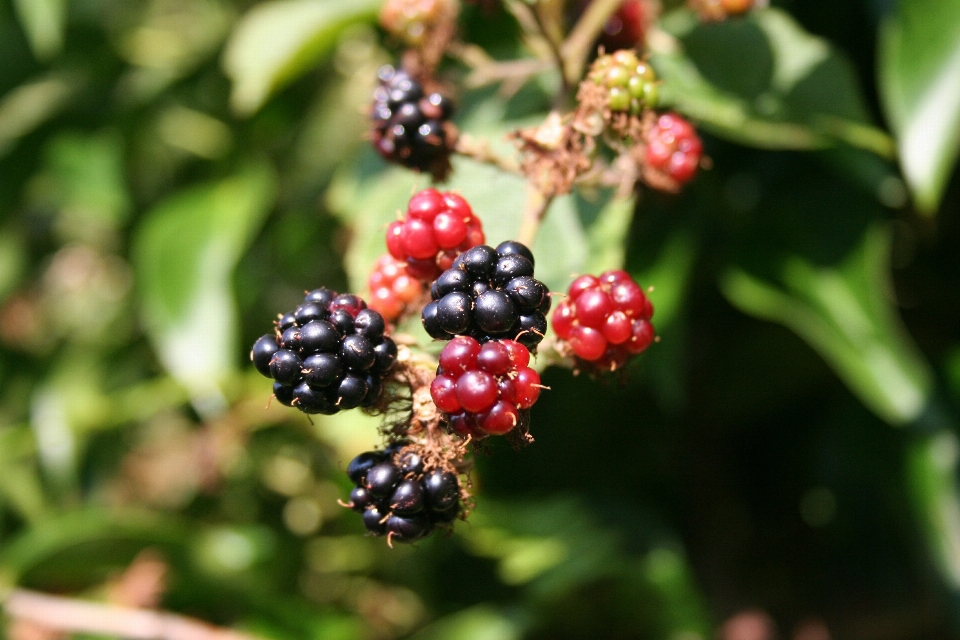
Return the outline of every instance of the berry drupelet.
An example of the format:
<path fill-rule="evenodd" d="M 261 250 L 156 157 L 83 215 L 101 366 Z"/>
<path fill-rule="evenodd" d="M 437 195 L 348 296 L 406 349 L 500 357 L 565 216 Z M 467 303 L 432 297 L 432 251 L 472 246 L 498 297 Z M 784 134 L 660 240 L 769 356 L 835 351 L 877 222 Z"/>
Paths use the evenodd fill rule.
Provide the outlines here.
<path fill-rule="evenodd" d="M 375 147 L 384 159 L 420 171 L 430 172 L 440 178 L 449 170 L 450 146 L 455 135 L 448 121 L 452 111 L 452 104 L 450 100 L 438 92 L 426 93 L 422 85 L 403 71 L 388 65 L 379 70 L 380 85 L 375 92 L 371 117 L 373 126 L 372 139 Z"/>
<path fill-rule="evenodd" d="M 627 49 L 598 57 L 591 67 L 588 78 L 607 90 L 607 107 L 614 112 L 626 112 L 638 117 L 645 108 L 655 107 L 658 99 L 658 88 L 656 76 L 651 66 L 638 58 L 635 51 Z"/>
<path fill-rule="evenodd" d="M 442 411 L 451 430 L 459 436 L 480 439 L 492 435 L 505 435 L 525 420 L 525 414 L 538 399 L 541 388 L 539 374 L 529 366 L 530 354 L 526 347 L 513 340 L 494 340 L 481 344 L 471 337 L 460 336 L 451 340 L 441 352 L 437 374 L 430 387 L 431 396 L 436 406 Z"/>
<path fill-rule="evenodd" d="M 438 468 L 426 468 L 423 457 L 417 447 L 404 441 L 398 441 L 385 449 L 361 453 L 348 464 L 347 473 L 355 486 L 351 493 L 348 507 L 361 514 L 365 528 L 375 536 L 387 536 L 388 541 L 411 542 L 424 538 L 437 528 L 451 525 L 462 511 L 460 482 L 457 475 L 451 471 Z"/>
<path fill-rule="evenodd" d="M 654 172 L 680 185 L 690 181 L 694 176 L 700 163 L 703 149 L 701 141 L 692 125 L 682 117 L 674 113 L 667 113 L 660 116 L 646 134 L 645 159 L 646 170 Z"/>
<path fill-rule="evenodd" d="M 371 294 L 368 306 L 381 314 L 387 322 L 395 322 L 407 308 L 418 300 L 425 291 L 425 287 L 421 281 L 409 274 L 406 262 L 398 260 L 390 255 L 383 255 L 377 261 L 368 278 L 367 284 Z"/>
<path fill-rule="evenodd" d="M 534 277 L 534 258 L 529 249 L 519 242 L 506 241 L 494 249 L 486 245 L 476 246 L 459 255 L 450 268 L 443 272 L 431 286 L 432 301 L 425 306 L 422 312 L 422 322 L 428 334 L 435 339 L 448 340 L 456 335 L 470 336 L 480 342 L 497 339 L 516 340 L 529 349 L 535 349 L 542 339 L 546 328 L 545 313 L 549 310 L 550 302 L 548 287 Z"/>
<path fill-rule="evenodd" d="M 390 255 L 396 259 L 405 262 L 407 271 L 410 276 L 426 282 L 434 280 L 446 269 L 450 268 L 455 258 L 463 251 L 483 243 L 485 239 L 480 219 L 475 215 L 466 200 L 458 194 L 451 192 L 442 193 L 435 189 L 429 188 L 417 193 L 410 199 L 405 217 L 391 223 L 387 228 L 386 243 Z"/>
<path fill-rule="evenodd" d="M 341 294 L 322 288 L 308 293 L 301 305 L 275 322 L 275 332 L 259 337 L 251 351 L 251 359 L 259 372 L 274 380 L 274 395 L 279 402 L 287 406 L 293 406 L 308 414 L 333 414 L 342 409 L 373 406 L 381 396 L 384 379 L 396 361 L 397 348 L 392 339 L 384 335 L 385 323 L 380 313 L 368 308 L 362 299 L 351 294 Z"/>
<path fill-rule="evenodd" d="M 653 314 L 653 307 L 641 288 L 625 271 L 606 271 L 598 277 L 591 275 L 580 276 L 569 286 L 567 299 L 557 305 L 552 318 L 553 331 L 566 344 L 583 367 L 595 371 L 612 371 L 622 366 L 632 356 L 645 350 L 655 338 L 654 328 L 650 321 Z"/>

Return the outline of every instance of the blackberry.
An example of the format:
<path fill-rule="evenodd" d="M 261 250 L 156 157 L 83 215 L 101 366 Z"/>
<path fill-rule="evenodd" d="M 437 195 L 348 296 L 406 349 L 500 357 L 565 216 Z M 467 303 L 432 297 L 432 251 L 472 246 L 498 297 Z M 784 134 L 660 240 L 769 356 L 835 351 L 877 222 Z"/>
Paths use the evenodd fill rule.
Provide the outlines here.
<path fill-rule="evenodd" d="M 361 453 L 348 464 L 347 473 L 354 485 L 348 507 L 363 514 L 363 522 L 366 529 L 375 536 L 387 535 L 389 541 L 412 542 L 427 536 L 437 527 L 448 525 L 460 515 L 462 509 L 460 481 L 454 472 L 436 468 L 425 471 L 422 454 L 417 446 L 402 440 L 393 443 L 383 450 Z"/>
<path fill-rule="evenodd" d="M 580 276 L 569 286 L 567 298 L 558 305 L 553 315 L 553 330 L 583 368 L 594 371 L 614 370 L 624 365 L 630 357 L 643 351 L 651 344 L 655 336 L 654 328 L 650 321 L 653 314 L 653 308 L 640 286 L 624 270 L 606 271 L 598 277 L 591 275 Z"/>
<path fill-rule="evenodd" d="M 549 292 L 546 286 L 534 277 L 534 260 L 530 249 L 519 243 L 508 240 L 494 249 L 486 245 L 479 245 L 469 249 L 456 258 L 449 269 L 440 274 L 431 290 L 432 302 L 425 306 L 422 313 L 422 321 L 427 333 L 436 339 L 447 340 L 456 334 L 469 336 L 480 342 L 498 339 L 516 340 L 529 349 L 535 349 L 543 337 L 547 325 L 543 312 Z"/>
<path fill-rule="evenodd" d="M 375 91 L 372 112 L 372 137 L 375 148 L 385 160 L 419 171 L 429 172 L 440 178 L 449 171 L 449 158 L 455 131 L 447 121 L 452 113 L 452 101 L 437 92 L 425 93 L 421 84 L 404 72 L 386 64 L 379 71 L 380 86 Z"/>
<path fill-rule="evenodd" d="M 381 397 L 384 379 L 396 361 L 397 349 L 392 339 L 384 335 L 386 327 L 383 317 L 377 312 L 368 308 L 362 299 L 351 294 L 341 294 L 325 289 L 318 289 L 306 294 L 303 303 L 292 312 L 282 315 L 276 323 L 275 333 L 262 336 L 253 345 L 250 356 L 257 370 L 262 374 L 275 380 L 274 395 L 281 404 L 296 407 L 306 413 L 331 415 L 342 409 L 373 406 Z"/>
<path fill-rule="evenodd" d="M 541 386 L 539 375 L 529 365 L 530 353 L 522 344 L 511 340 L 491 340 L 482 345 L 471 337 L 457 336 L 446 345 L 440 355 L 437 375 L 431 384 L 430 393 L 435 405 L 442 411 L 451 430 L 461 436 L 479 439 L 492 435 L 505 435 L 526 420 L 527 412 L 538 399 Z M 428 484 L 428 497 L 440 490 Z"/>
<path fill-rule="evenodd" d="M 481 220 L 474 215 L 470 206 L 460 195 L 450 192 L 442 193 L 431 187 L 415 194 L 409 201 L 406 216 L 390 224 L 387 229 L 386 238 L 387 249 L 392 257 L 404 263 L 407 275 L 422 281 L 432 281 L 451 266 L 460 252 L 482 244 L 485 240 Z"/>

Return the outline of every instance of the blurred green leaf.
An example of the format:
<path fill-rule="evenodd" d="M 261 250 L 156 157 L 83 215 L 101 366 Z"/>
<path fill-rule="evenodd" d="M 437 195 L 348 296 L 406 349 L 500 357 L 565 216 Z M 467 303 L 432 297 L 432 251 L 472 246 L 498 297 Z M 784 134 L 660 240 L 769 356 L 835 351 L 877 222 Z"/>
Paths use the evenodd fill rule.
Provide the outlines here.
<path fill-rule="evenodd" d="M 0 99 L 0 157 L 5 156 L 19 138 L 29 133 L 55 115 L 63 108 L 79 88 L 80 84 L 79 78 L 63 73 L 51 73 L 15 87 Z"/>
<path fill-rule="evenodd" d="M 24 248 L 23 241 L 19 234 L 4 228 L 0 233 L 0 303 L 4 300 L 9 292 L 18 285 L 23 273 L 27 256 Z"/>
<path fill-rule="evenodd" d="M 807 33 L 790 15 L 776 8 L 755 12 L 745 19 L 711 24 L 700 24 L 688 10 L 680 9 L 664 17 L 664 28 L 678 39 L 652 42 L 654 49 L 651 59 L 663 81 L 661 102 L 699 121 L 705 129 L 740 143 L 766 148 L 813 149 L 831 147 L 839 141 L 886 156 L 893 155 L 893 145 L 885 133 L 871 125 L 854 73 L 845 59 L 824 40 Z"/>
<path fill-rule="evenodd" d="M 957 486 L 956 473 L 957 465 L 960 460 L 960 444 L 952 430 L 942 429 L 930 434 L 924 434 L 912 443 L 908 451 L 907 466 L 907 483 L 912 494 L 913 502 L 929 545 L 934 551 L 937 566 L 941 573 L 954 589 L 960 588 L 960 491 Z"/>
<path fill-rule="evenodd" d="M 607 270 L 623 268 L 627 239 L 636 204 L 635 197 L 620 198 L 616 196 L 609 199 L 588 232 L 588 260 L 585 272 L 597 274 Z"/>
<path fill-rule="evenodd" d="M 63 36 L 66 20 L 66 0 L 14 0 L 13 4 L 21 24 L 34 55 L 41 60 L 46 60 L 52 58 L 61 50 L 63 43 Z"/>
<path fill-rule="evenodd" d="M 891 424 L 899 425 L 914 421 L 925 408 L 933 385 L 932 375 L 918 350 L 902 326 L 888 294 L 889 286 L 887 269 L 891 235 L 886 228 L 875 225 L 867 228 L 859 244 L 838 264 L 831 266 L 818 265 L 799 255 L 788 255 L 779 262 L 775 281 L 770 281 L 738 266 L 731 267 L 721 278 L 721 288 L 728 299 L 743 312 L 785 325 L 809 343 L 871 410 Z"/>
<path fill-rule="evenodd" d="M 234 268 L 266 219 L 276 194 L 276 179 L 271 168 L 260 163 L 249 167 L 232 177 L 216 183 L 189 188 L 171 197 L 146 214 L 135 234 L 133 256 L 145 326 L 163 363 L 170 373 L 189 389 L 195 400 L 207 397 L 220 398 L 217 384 L 233 368 L 239 348 L 237 341 L 237 321 L 231 283 Z"/>
<path fill-rule="evenodd" d="M 46 510 L 43 486 L 35 460 L 36 449 L 33 435 L 27 426 L 0 428 L 0 495 L 26 522 L 35 523 L 42 518 Z"/>
<path fill-rule="evenodd" d="M 953 0 L 904 0 L 896 4 L 897 10 L 884 21 L 880 32 L 878 66 L 881 99 L 891 126 L 898 140 L 898 151 L 905 178 L 913 193 L 918 208 L 928 214 L 936 211 L 960 149 L 960 4 Z"/>
<path fill-rule="evenodd" d="M 340 2 L 336 0 L 273 0 L 256 6 L 243 16 L 236 25 L 225 47 L 223 61 L 224 70 L 233 83 L 231 106 L 239 115 L 249 115 L 257 111 L 275 91 L 313 66 L 332 49 L 338 36 L 346 26 L 359 21 L 372 19 L 380 5 L 379 0 L 354 0 L 350 2 Z"/>
<path fill-rule="evenodd" d="M 439 620 L 413 636 L 413 640 L 518 640 L 521 636 L 521 631 L 518 625 L 489 605 L 478 605 L 478 606 L 463 610 Z"/>

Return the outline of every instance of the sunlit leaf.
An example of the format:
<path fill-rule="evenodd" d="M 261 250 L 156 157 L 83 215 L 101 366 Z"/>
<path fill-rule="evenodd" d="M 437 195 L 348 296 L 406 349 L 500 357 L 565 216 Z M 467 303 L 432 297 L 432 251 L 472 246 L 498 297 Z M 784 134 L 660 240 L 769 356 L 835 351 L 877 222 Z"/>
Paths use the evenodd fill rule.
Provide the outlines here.
<path fill-rule="evenodd" d="M 834 369 L 854 393 L 879 416 L 895 425 L 905 424 L 917 418 L 926 406 L 933 384 L 928 366 L 905 331 L 887 294 L 888 286 L 887 263 L 891 237 L 886 229 L 875 225 L 867 230 L 860 243 L 839 264 L 828 266 L 815 264 L 799 255 L 785 256 L 776 268 L 776 281 L 770 281 L 743 268 L 733 267 L 722 278 L 722 290 L 732 303 L 746 313 L 783 324 L 807 341 Z"/>
<path fill-rule="evenodd" d="M 347 2 L 332 0 L 275 0 L 257 5 L 241 18 L 235 27 L 225 47 L 223 65 L 226 73 L 233 83 L 231 104 L 235 112 L 241 115 L 248 115 L 258 110 L 273 92 L 311 67 L 332 49 L 338 35 L 347 25 L 373 17 L 380 4 L 379 0 L 358 0 Z"/>
<path fill-rule="evenodd" d="M 52 73 L 18 86 L 0 98 L 0 157 L 4 156 L 19 138 L 29 133 L 52 117 L 65 107 L 70 97 L 76 92 L 80 85 L 80 78 L 60 73 Z"/>
<path fill-rule="evenodd" d="M 237 342 L 236 312 L 231 285 L 233 269 L 264 222 L 275 195 L 275 177 L 267 166 L 255 165 L 221 182 L 191 188 L 173 196 L 148 212 L 136 233 L 133 253 L 145 326 L 165 367 L 198 398 L 207 395 L 218 397 L 217 384 L 234 366 L 241 349 Z"/>
<path fill-rule="evenodd" d="M 21 24 L 34 55 L 39 59 L 44 60 L 54 57 L 61 50 L 63 43 L 63 36 L 66 20 L 66 0 L 14 0 L 13 4 Z"/>
<path fill-rule="evenodd" d="M 923 435 L 910 445 L 907 468 L 907 482 L 913 498 L 913 505 L 921 522 L 928 544 L 934 552 L 937 566 L 943 576 L 954 589 L 960 588 L 960 489 L 957 484 L 956 474 L 957 464 L 960 459 L 960 445 L 954 432 L 948 429 L 940 429 L 933 433 Z"/>
<path fill-rule="evenodd" d="M 677 10 L 665 18 L 664 26 L 676 39 L 665 36 L 651 41 L 653 63 L 663 81 L 662 103 L 694 118 L 707 130 L 741 143 L 766 148 L 811 149 L 828 148 L 840 141 L 885 156 L 892 154 L 892 144 L 886 134 L 871 124 L 853 71 L 848 62 L 824 40 L 807 33 L 790 15 L 776 8 L 752 13 L 748 18 L 716 24 L 700 24 L 685 10 Z"/>
<path fill-rule="evenodd" d="M 960 4 L 952 0 L 905 0 L 896 4 L 897 10 L 885 20 L 880 31 L 879 68 L 880 93 L 886 113 L 898 142 L 898 152 L 905 177 L 914 195 L 918 209 L 932 214 L 938 206 L 960 148 Z"/>

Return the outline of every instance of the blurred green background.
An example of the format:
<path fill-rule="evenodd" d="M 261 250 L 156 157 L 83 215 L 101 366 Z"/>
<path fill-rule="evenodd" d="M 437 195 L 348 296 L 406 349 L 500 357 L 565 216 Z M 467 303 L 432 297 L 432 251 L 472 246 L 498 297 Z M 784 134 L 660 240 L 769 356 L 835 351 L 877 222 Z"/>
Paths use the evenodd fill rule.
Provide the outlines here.
<path fill-rule="evenodd" d="M 517 453 L 496 442 L 472 475 L 476 506 L 453 534 L 390 550 L 335 501 L 347 495 L 346 460 L 378 444 L 377 420 L 360 415 L 306 418 L 268 401 L 270 384 L 246 362 L 247 347 L 308 289 L 321 285 L 362 293 L 367 271 L 383 249 L 383 226 L 428 179 L 381 163 L 365 142 L 365 114 L 378 65 L 397 59 L 398 49 L 377 27 L 375 0 L 0 0 L 0 583 L 103 601 L 135 558 L 158 558 L 169 568 L 159 607 L 278 640 L 638 638 L 759 640 L 774 635 L 798 640 L 960 638 L 960 494 L 957 490 L 960 379 L 960 4 L 953 0 L 785 0 L 742 20 L 700 26 L 689 11 L 668 4 L 651 48 L 666 102 L 698 123 L 712 165 L 678 196 L 645 191 L 626 204 L 601 191 L 576 192 L 555 202 L 535 244 L 539 276 L 559 291 L 576 273 L 624 265 L 651 293 L 660 340 L 618 379 L 595 381 L 554 367 L 543 374 L 549 387 L 533 411 L 534 445 Z M 547 71 L 506 97 L 493 86 L 465 88 L 466 68 L 451 60 L 441 74 L 457 91 L 457 126 L 510 152 L 502 134 L 543 120 L 559 78 Z M 523 180 L 457 157 L 451 182 L 474 206 L 495 244 L 516 233 L 525 199 Z M 519 27 L 509 13 L 464 6 L 461 35 L 501 60 L 524 56 Z"/>

